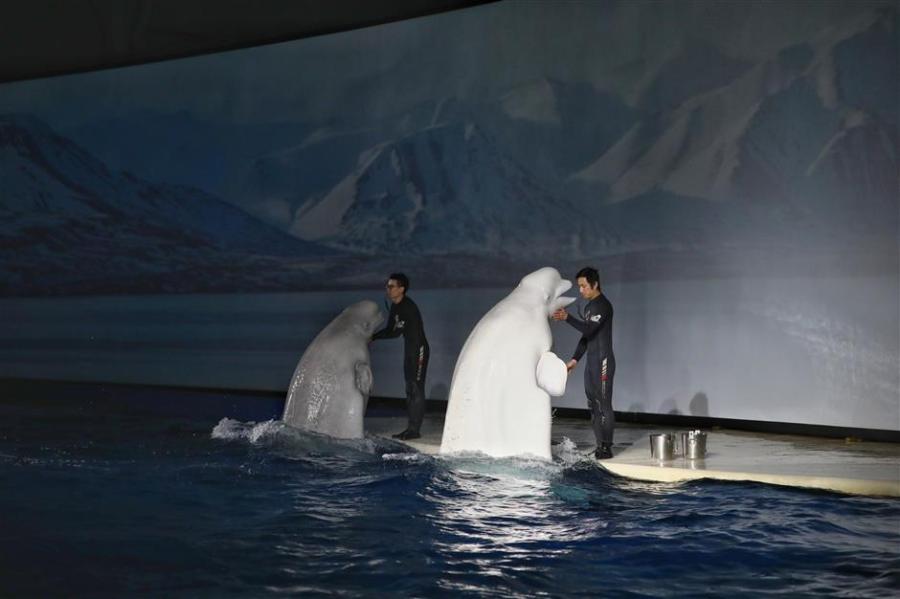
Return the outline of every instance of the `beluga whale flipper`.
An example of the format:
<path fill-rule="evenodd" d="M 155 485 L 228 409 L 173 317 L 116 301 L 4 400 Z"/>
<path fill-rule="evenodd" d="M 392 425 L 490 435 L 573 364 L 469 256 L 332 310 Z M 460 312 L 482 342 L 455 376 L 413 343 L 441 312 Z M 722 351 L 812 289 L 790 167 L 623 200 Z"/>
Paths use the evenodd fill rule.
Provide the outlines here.
<path fill-rule="evenodd" d="M 339 438 L 362 438 L 364 434 L 363 419 L 373 380 L 370 365 L 368 342 L 383 320 L 382 312 L 376 303 L 366 300 L 350 305 L 327 325 L 308 346 L 298 363 L 288 390 L 282 421 L 294 427 Z"/>
<path fill-rule="evenodd" d="M 511 293 L 497 304 L 478 322 L 461 350 L 452 379 L 440 453 L 479 452 L 495 457 L 529 455 L 551 460 L 551 396 L 562 396 L 565 391 L 567 372 L 565 363 L 551 351 L 552 337 L 549 320 L 554 311 L 571 303 L 575 298 L 559 297 L 572 286 L 555 268 L 545 267 L 527 275 Z"/>

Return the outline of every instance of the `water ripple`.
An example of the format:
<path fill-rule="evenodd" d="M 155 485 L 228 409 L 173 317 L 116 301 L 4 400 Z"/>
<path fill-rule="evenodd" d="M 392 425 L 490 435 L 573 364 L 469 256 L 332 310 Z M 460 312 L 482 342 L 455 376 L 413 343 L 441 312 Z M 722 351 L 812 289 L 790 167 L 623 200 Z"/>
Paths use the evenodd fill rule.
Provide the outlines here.
<path fill-rule="evenodd" d="M 299 432 L 278 422 L 246 422 L 224 419 L 206 426 L 165 418 L 137 420 L 125 413 L 100 426 L 71 414 L 53 417 L 56 434 L 48 442 L 47 425 L 30 415 L 0 426 L 0 513 L 16 516 L 3 521 L 0 561 L 4 566 L 4 592 L 13 596 L 146 594 L 172 596 L 274 595 L 539 597 L 578 596 L 891 596 L 900 584 L 900 501 L 857 497 L 752 484 L 706 481 L 677 485 L 631 482 L 605 473 L 564 442 L 556 448 L 553 463 L 522 459 L 493 460 L 477 456 L 438 458 L 415 453 L 396 443 L 373 438 L 345 442 Z"/>

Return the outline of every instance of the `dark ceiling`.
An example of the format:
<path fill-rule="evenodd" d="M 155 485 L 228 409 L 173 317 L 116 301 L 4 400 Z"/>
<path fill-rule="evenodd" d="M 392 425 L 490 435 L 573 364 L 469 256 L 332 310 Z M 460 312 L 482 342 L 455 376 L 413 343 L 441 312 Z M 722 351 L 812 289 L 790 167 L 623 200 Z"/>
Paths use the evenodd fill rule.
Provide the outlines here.
<path fill-rule="evenodd" d="M 353 29 L 485 4 L 496 0 L 18 0 L 0 0 L 0 82 L 5 82 L 149 62 L 278 42 Z"/>

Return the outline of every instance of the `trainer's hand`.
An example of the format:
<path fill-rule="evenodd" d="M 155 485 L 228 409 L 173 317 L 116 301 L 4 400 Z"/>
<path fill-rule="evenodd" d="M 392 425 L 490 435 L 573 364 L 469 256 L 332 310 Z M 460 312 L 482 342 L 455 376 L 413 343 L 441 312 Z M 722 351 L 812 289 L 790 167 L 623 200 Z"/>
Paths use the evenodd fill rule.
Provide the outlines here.
<path fill-rule="evenodd" d="M 563 321 L 567 319 L 568 315 L 567 311 L 561 307 L 553 313 L 552 318 L 557 321 Z"/>
<path fill-rule="evenodd" d="M 577 365 L 577 361 L 573 359 L 566 364 L 567 372 L 571 372 L 576 366 Z"/>

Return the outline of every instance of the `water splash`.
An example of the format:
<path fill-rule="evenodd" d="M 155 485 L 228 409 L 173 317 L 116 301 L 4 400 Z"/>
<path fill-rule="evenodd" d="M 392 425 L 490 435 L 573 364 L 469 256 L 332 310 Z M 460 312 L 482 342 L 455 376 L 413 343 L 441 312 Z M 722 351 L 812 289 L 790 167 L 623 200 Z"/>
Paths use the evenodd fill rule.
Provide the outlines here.
<path fill-rule="evenodd" d="M 578 450 L 576 445 L 572 440 L 567 437 L 563 437 L 560 443 L 552 447 L 552 453 L 554 460 L 562 464 L 566 468 L 574 467 L 577 464 L 591 461 L 587 455 Z"/>
<path fill-rule="evenodd" d="M 255 421 L 243 422 L 225 417 L 221 419 L 213 429 L 211 433 L 211 438 L 223 440 L 246 440 L 253 444 L 260 443 L 260 441 L 272 438 L 285 428 L 284 422 L 273 420 L 268 420 L 257 424 Z"/>
<path fill-rule="evenodd" d="M 210 437 L 214 439 L 235 442 L 245 442 L 254 447 L 261 447 L 275 450 L 277 454 L 289 459 L 316 456 L 355 459 L 361 454 L 365 454 L 366 459 L 384 454 L 395 455 L 414 453 L 404 445 L 377 437 L 367 437 L 363 439 L 340 439 L 292 427 L 280 420 L 270 420 L 262 422 L 249 421 L 243 422 L 225 417 L 220 420 L 211 431 Z"/>

